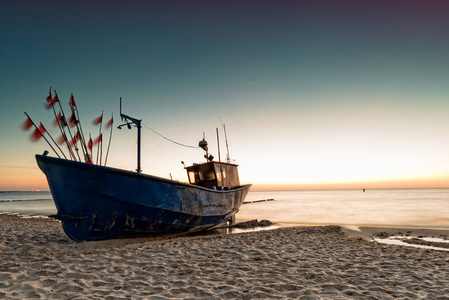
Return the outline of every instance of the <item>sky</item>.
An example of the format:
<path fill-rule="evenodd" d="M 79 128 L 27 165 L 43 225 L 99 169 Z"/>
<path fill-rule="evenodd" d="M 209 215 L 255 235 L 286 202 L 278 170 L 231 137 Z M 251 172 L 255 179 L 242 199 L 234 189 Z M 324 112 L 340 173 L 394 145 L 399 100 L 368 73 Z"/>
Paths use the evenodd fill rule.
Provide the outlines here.
<path fill-rule="evenodd" d="M 105 121 L 114 115 L 114 127 L 107 165 L 128 170 L 136 170 L 136 128 L 116 130 L 120 122 L 119 98 L 123 99 L 122 113 L 142 120 L 142 168 L 144 173 L 187 182 L 187 177 L 181 161 L 189 164 L 204 161 L 202 149 L 184 147 L 163 138 L 151 130 L 179 143 L 196 147 L 205 134 L 212 154 L 218 159 L 216 128 L 219 128 L 221 160 L 227 157 L 222 123 L 226 125 L 230 156 L 239 166 L 241 183 L 253 183 L 253 189 L 291 189 L 449 187 L 449 5 L 449 1 L 302 1 L 5 1 L 0 2 L 0 138 L 0 190 L 49 190 L 45 177 L 36 164 L 34 156 L 50 149 L 43 139 L 35 143 L 30 140 L 31 131 L 23 131 L 21 127 L 27 111 L 33 121 L 43 123 L 55 139 L 61 134 L 53 125 L 53 111 L 43 108 L 49 89 L 56 90 L 65 112 L 69 114 L 68 102 L 72 93 L 76 102 L 85 135 L 98 136 L 99 128 L 90 122 L 104 112 Z M 104 140 L 109 140 L 109 131 L 105 130 Z"/>

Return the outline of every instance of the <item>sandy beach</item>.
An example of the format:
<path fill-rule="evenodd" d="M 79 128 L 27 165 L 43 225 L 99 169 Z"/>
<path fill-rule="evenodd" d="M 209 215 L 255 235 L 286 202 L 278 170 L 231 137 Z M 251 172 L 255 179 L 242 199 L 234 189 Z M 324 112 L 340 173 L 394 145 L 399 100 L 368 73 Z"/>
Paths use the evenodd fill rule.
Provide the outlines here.
<path fill-rule="evenodd" d="M 337 226 L 293 227 L 239 234 L 210 234 L 206 235 L 118 240 L 99 242 L 76 243 L 67 238 L 58 222 L 51 219 L 21 218 L 10 215 L 0 215 L 0 298 L 13 299 L 33 298 L 84 299 L 252 299 L 258 298 L 277 299 L 449 299 L 449 252 L 380 244 L 360 237 L 368 232 L 347 231 Z"/>

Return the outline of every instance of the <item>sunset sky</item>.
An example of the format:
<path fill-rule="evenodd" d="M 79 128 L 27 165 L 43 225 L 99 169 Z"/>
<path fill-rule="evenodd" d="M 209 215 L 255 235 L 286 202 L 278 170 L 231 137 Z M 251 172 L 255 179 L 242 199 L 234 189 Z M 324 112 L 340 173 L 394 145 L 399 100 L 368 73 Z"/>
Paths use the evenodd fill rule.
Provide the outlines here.
<path fill-rule="evenodd" d="M 27 112 L 35 122 L 42 122 L 56 139 L 59 130 L 52 126 L 53 114 L 43 106 L 50 86 L 56 90 L 67 114 L 70 93 L 75 97 L 84 131 L 96 138 L 99 129 L 90 123 L 104 111 L 106 120 L 114 113 L 115 123 L 108 165 L 129 170 L 136 169 L 136 128 L 116 130 L 119 120 L 119 98 L 123 97 L 123 113 L 143 120 L 142 145 L 142 170 L 146 173 L 187 182 L 181 160 L 187 164 L 204 161 L 202 150 L 179 146 L 161 138 L 147 127 L 179 143 L 196 146 L 205 133 L 212 154 L 218 159 L 216 129 L 220 130 L 221 158 L 225 158 L 226 152 L 221 121 L 226 124 L 230 155 L 240 166 L 241 183 L 253 183 L 255 189 L 272 188 L 287 189 L 336 188 L 429 187 L 449 187 L 449 1 L 243 1 L 123 1 L 7 1 L 0 2 L 0 100 L 0 190 L 49 190 L 45 177 L 36 164 L 34 155 L 50 149 L 43 139 L 34 144 L 21 126 Z"/>

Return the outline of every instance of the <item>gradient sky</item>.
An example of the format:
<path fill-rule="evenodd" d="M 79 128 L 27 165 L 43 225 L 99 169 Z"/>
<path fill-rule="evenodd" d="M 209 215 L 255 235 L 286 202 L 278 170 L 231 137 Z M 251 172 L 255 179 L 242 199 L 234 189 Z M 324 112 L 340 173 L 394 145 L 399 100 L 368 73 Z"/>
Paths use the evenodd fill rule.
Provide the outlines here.
<path fill-rule="evenodd" d="M 215 128 L 220 127 L 222 159 L 225 151 L 220 119 L 226 124 L 231 157 L 239 163 L 241 182 L 255 184 L 254 188 L 290 188 L 449 187 L 449 1 L 303 1 L 134 1 L 0 1 L 0 89 L 1 93 L 0 128 L 0 190 L 48 190 L 45 178 L 36 165 L 34 156 L 49 148 L 43 140 L 32 144 L 28 133 L 19 129 L 27 111 L 35 122 L 43 122 L 57 138 L 57 130 L 51 126 L 52 113 L 42 108 L 50 86 L 57 91 L 67 113 L 70 94 L 74 95 L 85 131 L 97 135 L 97 128 L 89 123 L 104 111 L 106 119 L 114 112 L 116 127 L 119 123 L 119 98 L 123 97 L 123 113 L 142 119 L 144 124 L 173 140 L 195 146 L 205 133 L 213 155 L 217 157 Z M 181 160 L 189 164 L 203 160 L 201 150 L 181 147 L 165 140 L 144 127 L 143 131 L 142 172 L 187 181 Z M 131 170 L 136 168 L 136 130 L 114 130 L 108 165 Z"/>

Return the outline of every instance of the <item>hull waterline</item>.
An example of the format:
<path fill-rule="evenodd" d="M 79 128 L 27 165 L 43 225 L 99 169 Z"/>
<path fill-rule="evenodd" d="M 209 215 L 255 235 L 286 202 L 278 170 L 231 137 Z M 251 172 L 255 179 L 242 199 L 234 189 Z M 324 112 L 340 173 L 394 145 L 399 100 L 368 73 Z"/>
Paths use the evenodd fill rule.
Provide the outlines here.
<path fill-rule="evenodd" d="M 69 237 L 76 241 L 90 241 L 110 239 L 147 236 L 155 234 L 161 234 L 205 230 L 224 224 L 237 213 L 247 194 L 251 185 L 245 185 L 227 190 L 216 190 L 178 182 L 148 175 L 117 169 L 40 155 L 36 155 L 37 163 L 46 176 L 58 212 L 56 217 L 61 219 L 63 229 Z"/>

